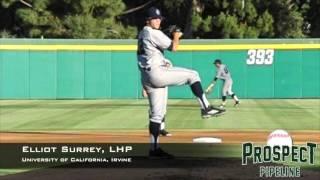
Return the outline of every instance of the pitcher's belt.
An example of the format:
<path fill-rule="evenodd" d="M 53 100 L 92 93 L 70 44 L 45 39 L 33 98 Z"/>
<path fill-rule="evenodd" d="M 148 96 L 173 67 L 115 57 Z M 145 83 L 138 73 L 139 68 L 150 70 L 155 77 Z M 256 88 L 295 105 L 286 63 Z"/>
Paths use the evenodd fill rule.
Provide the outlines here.
<path fill-rule="evenodd" d="M 151 71 L 151 67 L 145 67 L 141 69 L 145 70 L 143 71 Z"/>

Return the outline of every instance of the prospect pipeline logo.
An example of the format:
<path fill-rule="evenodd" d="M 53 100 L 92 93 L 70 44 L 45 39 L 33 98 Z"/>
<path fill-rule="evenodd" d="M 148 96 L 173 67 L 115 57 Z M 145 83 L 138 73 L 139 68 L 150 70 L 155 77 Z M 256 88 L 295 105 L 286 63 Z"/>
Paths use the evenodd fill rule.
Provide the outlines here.
<path fill-rule="evenodd" d="M 291 136 L 284 130 L 275 130 L 268 136 L 267 145 L 264 146 L 260 145 L 256 145 L 250 142 L 242 144 L 242 165 L 246 165 L 250 163 L 256 164 L 263 163 L 273 163 L 273 165 L 264 166 L 262 164 L 259 169 L 259 173 L 260 177 L 301 177 L 301 171 L 300 166 L 293 165 L 290 164 L 300 163 L 307 163 L 312 166 L 315 162 L 315 153 L 317 146 L 317 144 L 309 142 L 306 142 L 306 144 L 297 146 L 293 144 Z M 281 165 L 283 164 L 289 164 L 291 165 Z M 280 165 L 274 165 L 278 163 Z"/>

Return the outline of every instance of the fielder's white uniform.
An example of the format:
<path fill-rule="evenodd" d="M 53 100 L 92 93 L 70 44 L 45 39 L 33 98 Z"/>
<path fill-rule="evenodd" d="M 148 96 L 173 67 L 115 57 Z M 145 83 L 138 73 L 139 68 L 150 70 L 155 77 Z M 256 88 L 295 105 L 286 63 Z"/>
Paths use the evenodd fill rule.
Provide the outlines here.
<path fill-rule="evenodd" d="M 164 50 L 169 49 L 170 51 L 172 44 L 172 40 L 168 37 L 160 30 L 154 29 L 146 25 L 139 34 L 138 39 L 138 49 L 137 53 L 138 57 L 138 63 L 139 69 L 141 73 L 141 80 L 144 87 L 148 94 L 149 103 L 150 109 L 150 122 L 161 123 L 162 119 L 163 119 L 166 112 L 168 90 L 167 86 L 177 85 L 192 84 L 198 81 L 200 82 L 200 77 L 196 71 L 184 68 L 174 67 L 166 65 L 172 63 L 164 57 Z"/>
<path fill-rule="evenodd" d="M 232 91 L 232 86 L 233 82 L 231 77 L 231 73 L 230 72 L 225 64 L 221 64 L 221 65 L 217 70 L 216 76 L 214 76 L 218 79 L 220 79 L 224 81 L 223 85 L 222 94 L 224 96 L 235 94 Z"/>

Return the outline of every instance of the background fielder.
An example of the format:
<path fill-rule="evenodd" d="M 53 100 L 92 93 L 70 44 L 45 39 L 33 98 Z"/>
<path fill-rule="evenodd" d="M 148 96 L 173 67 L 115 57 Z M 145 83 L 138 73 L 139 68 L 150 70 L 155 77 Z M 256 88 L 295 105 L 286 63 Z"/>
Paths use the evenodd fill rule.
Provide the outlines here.
<path fill-rule="evenodd" d="M 207 94 L 211 92 L 218 79 L 220 79 L 223 81 L 222 96 L 222 102 L 221 107 L 223 107 L 226 105 L 226 101 L 227 95 L 231 96 L 234 100 L 235 103 L 234 104 L 235 106 L 239 104 L 240 102 L 238 98 L 234 92 L 232 90 L 232 86 L 233 82 L 230 71 L 229 70 L 225 64 L 222 64 L 222 62 L 219 58 L 214 61 L 214 65 L 216 66 L 216 75 L 211 83 L 205 91 Z"/>
<path fill-rule="evenodd" d="M 137 52 L 138 58 L 138 66 L 141 73 L 141 79 L 144 89 L 147 91 L 150 109 L 149 114 L 149 127 L 151 143 L 151 148 L 149 154 L 150 156 L 171 157 L 171 155 L 165 152 L 158 147 L 159 138 L 161 123 L 165 117 L 167 102 L 167 86 L 180 85 L 189 84 L 193 93 L 197 98 L 201 107 L 201 114 L 203 118 L 206 118 L 222 114 L 224 110 L 212 107 L 209 103 L 203 91 L 200 81 L 200 77 L 196 71 L 184 68 L 172 67 L 172 63 L 164 57 L 164 50 L 176 51 L 179 44 L 179 40 L 182 35 L 182 32 L 172 32 L 173 39 L 172 40 L 160 30 L 159 30 L 161 22 L 163 18 L 160 12 L 157 8 L 152 7 L 147 12 L 146 25 L 139 34 L 138 39 L 138 48 Z"/>

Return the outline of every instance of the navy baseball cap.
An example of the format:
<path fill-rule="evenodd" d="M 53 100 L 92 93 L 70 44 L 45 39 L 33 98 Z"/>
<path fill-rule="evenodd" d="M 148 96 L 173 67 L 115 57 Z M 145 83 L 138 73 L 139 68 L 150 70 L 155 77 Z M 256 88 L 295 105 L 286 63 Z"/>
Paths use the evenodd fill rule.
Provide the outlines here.
<path fill-rule="evenodd" d="M 158 18 L 162 20 L 165 18 L 161 15 L 161 13 L 159 9 L 155 7 L 152 7 L 148 9 L 146 15 L 146 19 L 148 20 L 152 19 L 156 19 Z"/>
<path fill-rule="evenodd" d="M 213 64 L 221 64 L 223 62 L 219 59 L 216 59 Z"/>

